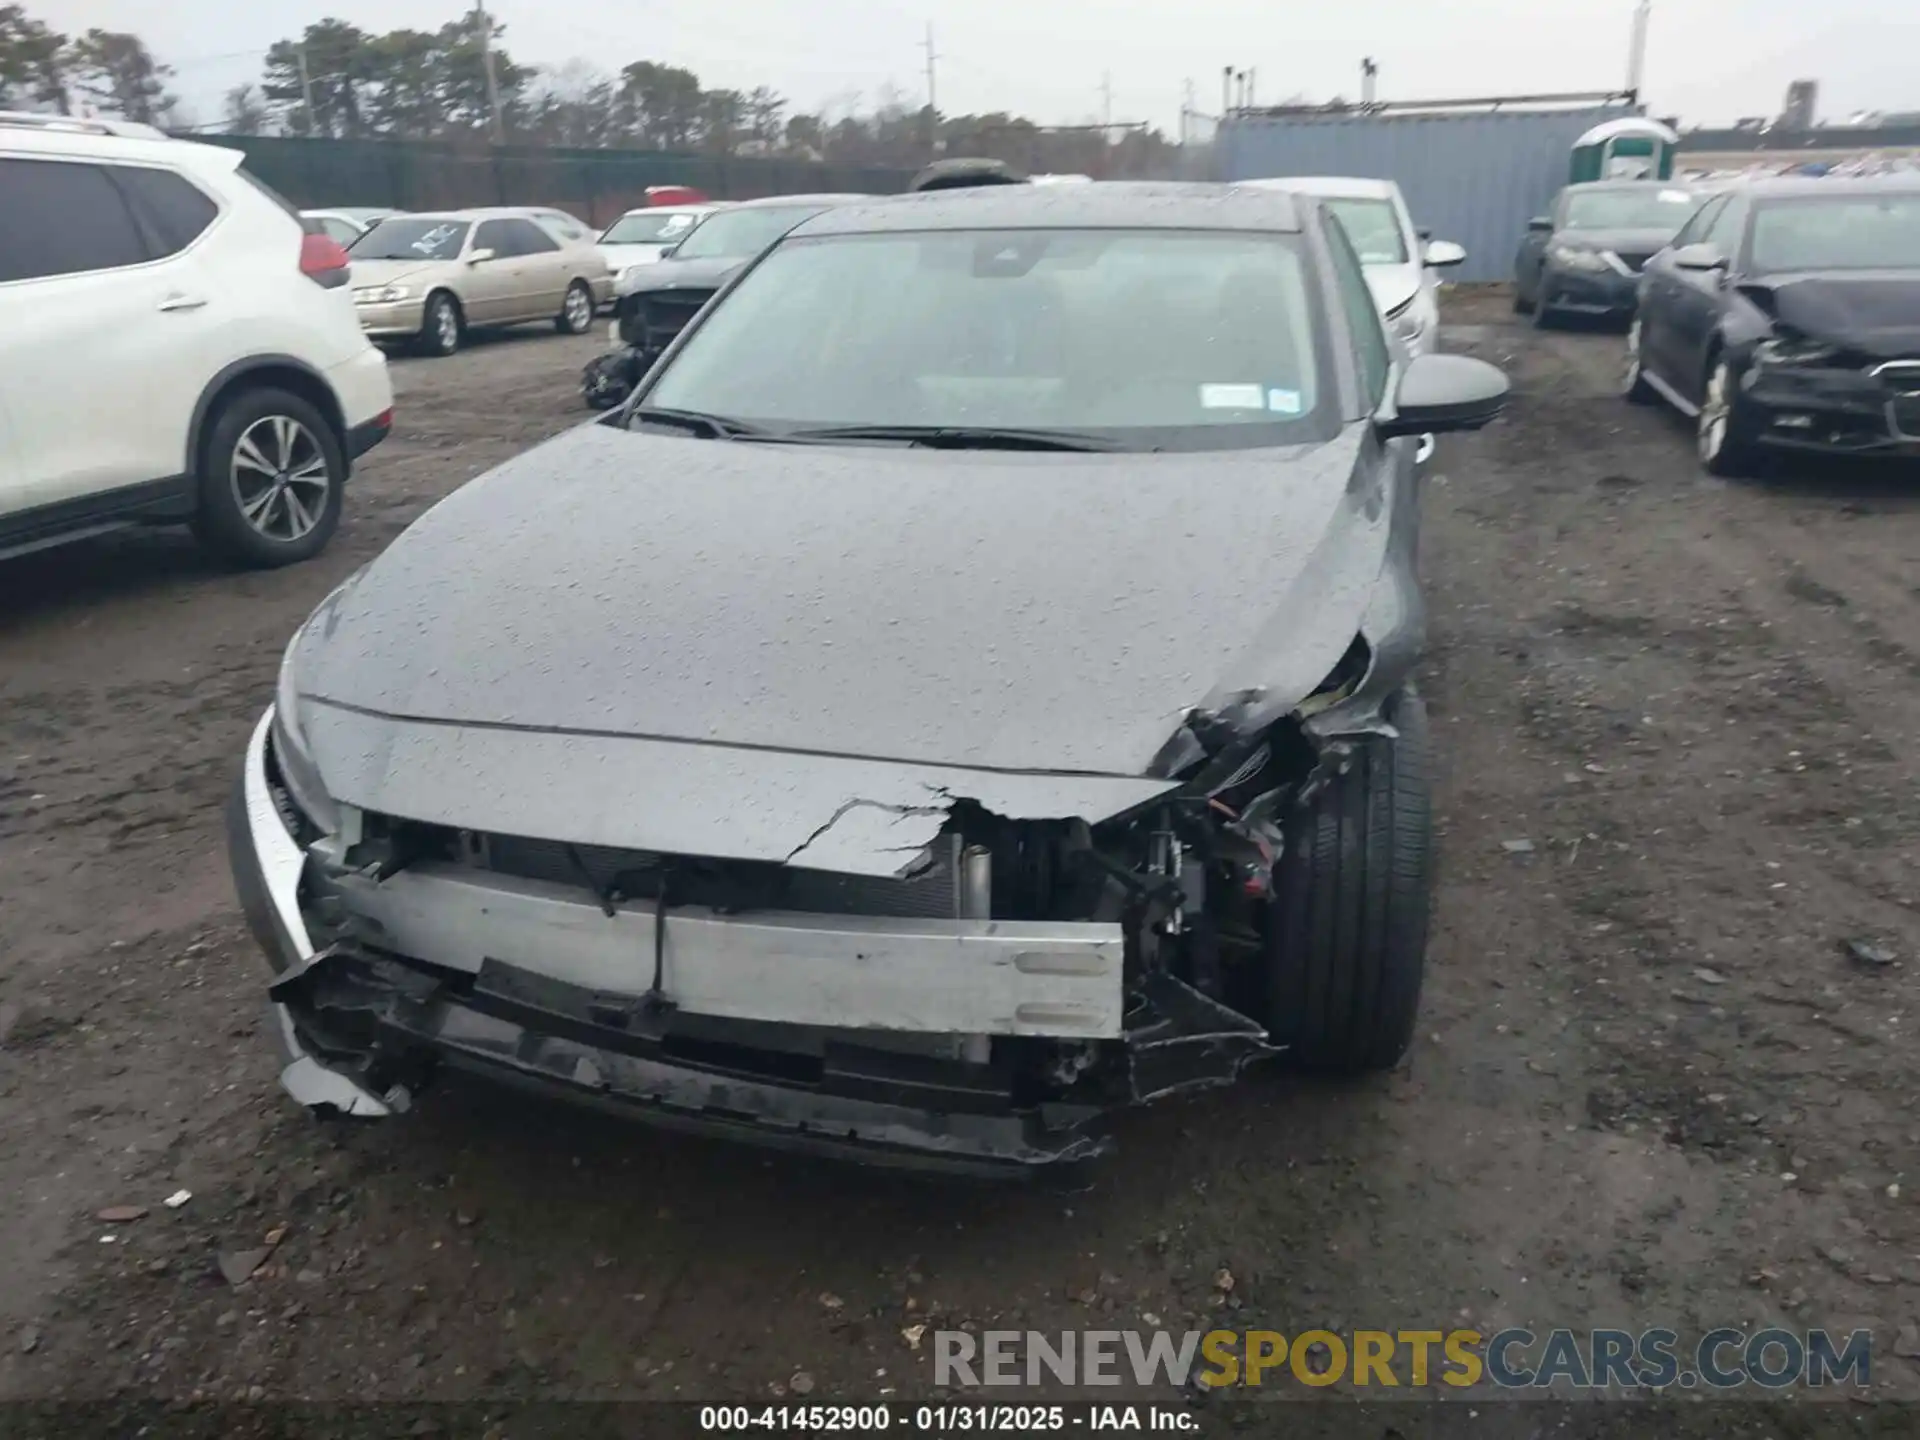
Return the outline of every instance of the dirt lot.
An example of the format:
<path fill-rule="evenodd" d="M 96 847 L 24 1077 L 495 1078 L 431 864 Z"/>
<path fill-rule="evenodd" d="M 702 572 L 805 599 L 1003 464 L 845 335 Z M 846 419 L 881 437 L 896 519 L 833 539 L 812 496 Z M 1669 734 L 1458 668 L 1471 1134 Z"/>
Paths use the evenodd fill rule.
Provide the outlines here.
<path fill-rule="evenodd" d="M 1440 451 L 1424 552 L 1436 633 L 1426 683 L 1441 746 L 1442 879 L 1423 1034 L 1400 1073 L 1353 1089 L 1276 1080 L 1130 1117 L 1118 1157 L 1071 1188 L 932 1184 L 678 1140 L 466 1089 L 433 1096 L 405 1120 L 372 1127 L 318 1126 L 281 1096 L 262 1022 L 262 973 L 227 883 L 219 811 L 246 732 L 270 694 L 281 645 L 312 604 L 438 497 L 531 441 L 581 419 L 572 382 L 598 340 L 504 339 L 447 362 L 399 361 L 400 429 L 357 478 L 344 532 L 321 562 L 267 577 L 216 573 L 178 536 L 131 535 L 0 567 L 0 1274 L 0 1397 L 765 1397 L 789 1387 L 848 1398 L 925 1394 L 929 1359 L 901 1337 L 918 1321 L 1052 1330 L 1097 1325 L 1380 1326 L 1871 1327 L 1878 1394 L 1920 1394 L 1920 1232 L 1916 1045 L 1920 1016 L 1920 477 L 1819 466 L 1740 486 L 1699 477 L 1681 421 L 1613 398 L 1618 336 L 1523 330 L 1490 297 L 1452 307 L 1453 343 L 1511 366 L 1518 396 L 1505 422 Z M 215 1258 L 261 1245 L 283 1236 L 252 1283 L 228 1286 Z M 1889 946 L 1901 963 L 1876 968 L 1842 954 L 1849 939 Z M 126 1224 L 95 1218 L 114 1204 L 149 1208 Z"/>

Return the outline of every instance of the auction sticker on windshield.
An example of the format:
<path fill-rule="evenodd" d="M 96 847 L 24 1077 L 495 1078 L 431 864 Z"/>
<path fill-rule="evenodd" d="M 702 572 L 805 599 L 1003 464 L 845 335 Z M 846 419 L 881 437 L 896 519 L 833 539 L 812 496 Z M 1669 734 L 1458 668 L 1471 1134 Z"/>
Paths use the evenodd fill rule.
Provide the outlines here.
<path fill-rule="evenodd" d="M 1204 383 L 1199 386 L 1200 405 L 1206 409 L 1241 409 L 1262 410 L 1267 408 L 1263 387 L 1257 384 Z"/>

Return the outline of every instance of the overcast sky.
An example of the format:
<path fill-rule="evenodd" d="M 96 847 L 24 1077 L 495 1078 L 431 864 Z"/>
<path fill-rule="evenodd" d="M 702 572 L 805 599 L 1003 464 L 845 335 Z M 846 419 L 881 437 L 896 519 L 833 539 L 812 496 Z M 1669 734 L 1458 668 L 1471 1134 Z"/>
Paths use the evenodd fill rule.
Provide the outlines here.
<path fill-rule="evenodd" d="M 1320 5 L 1266 0 L 492 0 L 514 59 L 547 66 L 581 58 L 610 71 L 634 59 L 691 67 L 709 87 L 771 85 L 802 109 L 870 102 L 889 85 L 914 104 L 925 98 L 925 25 L 934 25 L 939 107 L 946 113 L 1005 109 L 1057 124 L 1100 118 L 1103 75 L 1111 77 L 1112 115 L 1176 129 L 1184 83 L 1192 81 L 1200 110 L 1218 110 L 1223 65 L 1256 68 L 1258 99 L 1357 97 L 1359 59 L 1371 54 L 1380 66 L 1379 99 L 1414 99 L 1615 88 L 1624 85 L 1633 0 L 1352 0 Z M 1788 81 L 1806 75 L 1821 81 L 1820 113 L 1833 120 L 1859 109 L 1920 109 L 1920 2 L 1901 0 L 1654 0 L 1645 91 L 1652 109 L 1706 124 L 1778 110 Z M 29 0 L 27 10 L 68 33 L 91 26 L 137 32 L 177 73 L 174 86 L 201 122 L 218 119 L 225 89 L 258 77 L 260 50 L 331 14 L 370 29 L 435 28 L 464 8 L 454 0 Z"/>

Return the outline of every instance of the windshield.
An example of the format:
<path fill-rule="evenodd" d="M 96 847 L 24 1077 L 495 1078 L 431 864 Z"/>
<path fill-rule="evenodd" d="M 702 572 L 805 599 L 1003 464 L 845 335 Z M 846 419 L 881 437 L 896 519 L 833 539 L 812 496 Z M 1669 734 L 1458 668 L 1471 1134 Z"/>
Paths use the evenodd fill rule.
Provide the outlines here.
<path fill-rule="evenodd" d="M 1631 188 L 1578 191 L 1568 195 L 1566 214 L 1560 228 L 1572 230 L 1648 230 L 1674 234 L 1699 206 L 1699 197 L 1685 190 L 1668 187 Z"/>
<path fill-rule="evenodd" d="M 458 258 L 469 229 L 469 222 L 418 218 L 390 218 L 378 222 L 349 247 L 349 253 L 356 258 L 366 260 L 448 260 Z"/>
<path fill-rule="evenodd" d="M 934 232 L 828 237 L 786 242 L 751 271 L 692 334 L 639 405 L 716 415 L 776 433 L 850 426 L 1065 431 L 1130 448 L 1216 448 L 1316 441 L 1334 433 L 1333 404 L 1324 401 L 1315 294 L 1297 236 L 1227 232 L 1027 230 Z"/>
<path fill-rule="evenodd" d="M 755 256 L 798 224 L 821 211 L 822 205 L 806 206 L 774 206 L 746 208 L 724 212 L 712 216 L 687 237 L 675 254 L 676 259 L 711 258 L 743 258 Z"/>
<path fill-rule="evenodd" d="M 1391 201 L 1376 199 L 1330 198 L 1324 202 L 1341 223 L 1363 264 L 1404 264 L 1409 260 L 1397 213 Z"/>
<path fill-rule="evenodd" d="M 692 212 L 660 210 L 648 211 L 643 210 L 622 216 L 600 237 L 601 243 L 622 244 L 670 244 L 687 233 L 696 223 L 698 215 Z"/>
<path fill-rule="evenodd" d="M 1758 273 L 1822 269 L 1920 269 L 1920 194 L 1852 195 L 1763 202 L 1757 207 L 1753 224 L 1750 269 Z"/>

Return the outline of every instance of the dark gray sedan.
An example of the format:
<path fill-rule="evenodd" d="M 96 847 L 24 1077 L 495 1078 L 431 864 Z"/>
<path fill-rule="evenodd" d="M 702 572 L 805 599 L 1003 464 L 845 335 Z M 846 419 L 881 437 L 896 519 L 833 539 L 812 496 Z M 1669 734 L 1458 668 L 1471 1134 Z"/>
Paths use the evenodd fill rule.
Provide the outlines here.
<path fill-rule="evenodd" d="M 1664 247 L 1700 205 L 1701 197 L 1688 187 L 1671 182 L 1611 181 L 1571 185 L 1560 191 L 1549 214 L 1531 220 L 1515 260 L 1514 309 L 1532 315 L 1537 326 L 1545 327 L 1561 314 L 1623 320 L 1633 313 L 1640 273 L 1650 258 Z"/>
<path fill-rule="evenodd" d="M 1623 393 L 1634 402 L 1664 400 L 1695 420 L 1699 461 L 1711 474 L 1742 475 L 1771 453 L 1790 451 L 1920 458 L 1920 179 L 1891 174 L 1883 177 L 1766 180 L 1738 186 L 1708 203 L 1646 269 L 1638 314 L 1629 334 Z"/>
<path fill-rule="evenodd" d="M 1383 329 L 1356 252 L 1316 199 L 1215 186 L 999 187 L 840 206 L 801 224 L 750 265 L 682 332 L 628 404 L 479 478 L 441 503 L 323 603 L 288 646 L 277 696 L 248 745 L 230 812 L 232 863 L 249 920 L 277 974 L 269 989 L 287 1088 L 305 1105 L 373 1117 L 401 1109 L 444 1066 L 465 1067 L 662 1123 L 877 1160 L 1014 1170 L 1099 1153 L 1111 1109 L 1216 1084 L 1272 1053 L 1346 1073 L 1394 1065 L 1415 1029 L 1430 902 L 1428 726 L 1410 675 L 1419 652 L 1417 436 L 1485 425 L 1504 403 L 1501 372 L 1459 355 L 1406 359 Z"/>

